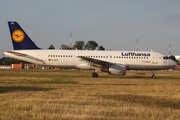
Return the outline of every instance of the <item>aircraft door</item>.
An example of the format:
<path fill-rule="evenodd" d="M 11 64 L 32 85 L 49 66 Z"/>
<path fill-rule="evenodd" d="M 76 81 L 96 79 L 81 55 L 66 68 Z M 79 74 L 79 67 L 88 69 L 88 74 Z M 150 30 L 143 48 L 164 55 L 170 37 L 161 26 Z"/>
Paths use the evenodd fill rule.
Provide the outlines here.
<path fill-rule="evenodd" d="M 153 53 L 152 56 L 152 64 L 158 64 L 158 55 L 155 53 Z"/>

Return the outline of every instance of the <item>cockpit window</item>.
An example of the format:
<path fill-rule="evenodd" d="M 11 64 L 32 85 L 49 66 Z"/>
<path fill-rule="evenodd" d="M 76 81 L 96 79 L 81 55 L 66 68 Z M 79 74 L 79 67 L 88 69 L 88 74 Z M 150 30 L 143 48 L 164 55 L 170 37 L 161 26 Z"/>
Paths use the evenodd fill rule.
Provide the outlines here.
<path fill-rule="evenodd" d="M 168 56 L 164 56 L 163 59 L 169 59 L 169 57 Z"/>

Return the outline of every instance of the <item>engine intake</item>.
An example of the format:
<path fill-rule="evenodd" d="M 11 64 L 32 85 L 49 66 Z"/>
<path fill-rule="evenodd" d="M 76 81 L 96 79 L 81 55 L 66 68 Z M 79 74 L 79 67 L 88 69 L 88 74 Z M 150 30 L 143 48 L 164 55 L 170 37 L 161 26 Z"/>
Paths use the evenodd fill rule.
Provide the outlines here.
<path fill-rule="evenodd" d="M 109 74 L 116 75 L 120 75 L 118 76 L 122 75 L 125 75 L 126 73 L 126 67 L 123 65 L 119 65 L 113 64 L 115 65 L 110 65 L 109 68 Z"/>

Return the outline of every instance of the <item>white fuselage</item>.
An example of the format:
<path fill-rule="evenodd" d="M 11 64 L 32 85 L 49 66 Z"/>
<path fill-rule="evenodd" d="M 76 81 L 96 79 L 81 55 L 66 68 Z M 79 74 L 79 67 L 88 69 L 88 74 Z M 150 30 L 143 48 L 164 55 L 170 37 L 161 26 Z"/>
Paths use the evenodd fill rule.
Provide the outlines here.
<path fill-rule="evenodd" d="M 115 64 L 118 64 L 125 65 L 127 70 L 158 70 L 169 69 L 175 66 L 176 64 L 173 60 L 164 58 L 166 56 L 162 54 L 157 52 L 137 51 L 98 51 L 78 50 L 11 50 L 4 52 L 4 55 L 28 62 L 37 64 L 42 65 L 58 67 L 63 68 L 70 68 L 91 69 L 95 69 L 95 67 L 91 66 L 91 62 L 81 59 L 81 57 L 85 57 L 99 60 Z"/>

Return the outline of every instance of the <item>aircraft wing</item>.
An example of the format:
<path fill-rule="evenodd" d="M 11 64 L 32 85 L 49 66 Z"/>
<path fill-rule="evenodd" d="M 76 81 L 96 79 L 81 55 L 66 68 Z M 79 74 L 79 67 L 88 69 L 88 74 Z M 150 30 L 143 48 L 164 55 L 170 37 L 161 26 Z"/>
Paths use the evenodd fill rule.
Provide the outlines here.
<path fill-rule="evenodd" d="M 77 56 L 83 60 L 87 61 L 90 65 L 101 68 L 102 67 L 106 67 L 107 69 L 109 65 L 116 64 L 114 63 L 113 63 L 105 61 L 92 58 L 85 57 L 81 56 Z"/>

